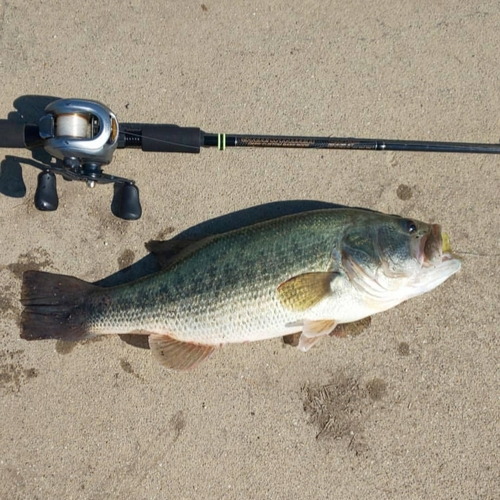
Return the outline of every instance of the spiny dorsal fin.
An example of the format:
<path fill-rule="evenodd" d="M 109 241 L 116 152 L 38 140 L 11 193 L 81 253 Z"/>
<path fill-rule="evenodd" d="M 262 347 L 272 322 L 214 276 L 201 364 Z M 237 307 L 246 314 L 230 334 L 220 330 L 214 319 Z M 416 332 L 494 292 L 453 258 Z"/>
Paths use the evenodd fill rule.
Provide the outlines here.
<path fill-rule="evenodd" d="M 189 253 L 194 249 L 196 243 L 202 240 L 193 238 L 189 239 L 178 239 L 173 239 L 165 241 L 151 240 L 145 244 L 147 250 L 154 255 L 159 265 L 163 268 L 168 267 L 175 261 Z"/>
<path fill-rule="evenodd" d="M 333 272 L 313 272 L 302 274 L 294 277 L 281 284 L 277 290 L 278 297 L 283 306 L 294 311 L 305 311 L 319 302 L 329 294 L 331 290 L 331 283 L 339 273 Z"/>
<path fill-rule="evenodd" d="M 179 341 L 167 335 L 157 334 L 152 333 L 149 337 L 149 346 L 156 360 L 157 360 L 167 368 L 175 370 L 186 370 L 194 368 L 199 364 L 210 356 L 215 350 L 217 346 L 192 343 Z"/>

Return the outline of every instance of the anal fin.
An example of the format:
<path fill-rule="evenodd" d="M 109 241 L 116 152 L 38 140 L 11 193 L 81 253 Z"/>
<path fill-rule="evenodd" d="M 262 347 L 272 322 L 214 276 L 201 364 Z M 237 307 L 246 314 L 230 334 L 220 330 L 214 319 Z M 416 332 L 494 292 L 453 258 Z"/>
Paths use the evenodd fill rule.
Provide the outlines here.
<path fill-rule="evenodd" d="M 210 356 L 218 346 L 193 343 L 180 341 L 164 334 L 158 334 L 152 333 L 149 337 L 149 345 L 155 359 L 168 368 L 174 370 L 188 370 L 194 368 Z"/>

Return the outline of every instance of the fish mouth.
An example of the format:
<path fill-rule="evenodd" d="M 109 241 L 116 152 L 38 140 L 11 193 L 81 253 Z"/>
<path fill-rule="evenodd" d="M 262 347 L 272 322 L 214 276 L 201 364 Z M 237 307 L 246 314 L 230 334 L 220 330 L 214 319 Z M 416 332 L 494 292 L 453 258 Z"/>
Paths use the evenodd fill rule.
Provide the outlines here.
<path fill-rule="evenodd" d="M 428 233 L 423 236 L 420 240 L 417 253 L 417 259 L 422 266 L 423 267 L 433 267 L 440 264 L 445 261 L 453 259 L 450 249 L 448 236 L 442 232 L 440 224 L 432 224 Z"/>

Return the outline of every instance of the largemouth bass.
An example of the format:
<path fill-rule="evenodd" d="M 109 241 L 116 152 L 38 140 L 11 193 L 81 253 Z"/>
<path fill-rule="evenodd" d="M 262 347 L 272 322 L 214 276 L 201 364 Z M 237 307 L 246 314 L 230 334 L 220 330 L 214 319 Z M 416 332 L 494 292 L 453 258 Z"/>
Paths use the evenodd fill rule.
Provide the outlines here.
<path fill-rule="evenodd" d="M 305 352 L 320 339 L 332 333 L 339 324 L 354 322 L 391 308 L 406 300 L 432 290 L 460 269 L 462 262 L 451 253 L 448 238 L 442 234 L 439 225 L 361 209 L 336 208 L 320 210 L 282 217 L 204 239 L 188 246 L 172 259 L 163 262 L 164 267 L 160 272 L 123 285 L 103 288 L 72 277 L 34 271 L 27 271 L 23 276 L 22 302 L 25 307 L 21 320 L 21 337 L 28 340 L 47 339 L 81 340 L 95 335 L 132 333 L 148 335 L 152 354 L 168 368 L 181 370 L 194 367 L 224 344 L 268 339 L 301 332 L 297 348 Z M 153 248 L 162 263 L 164 254 L 161 244 Z"/>

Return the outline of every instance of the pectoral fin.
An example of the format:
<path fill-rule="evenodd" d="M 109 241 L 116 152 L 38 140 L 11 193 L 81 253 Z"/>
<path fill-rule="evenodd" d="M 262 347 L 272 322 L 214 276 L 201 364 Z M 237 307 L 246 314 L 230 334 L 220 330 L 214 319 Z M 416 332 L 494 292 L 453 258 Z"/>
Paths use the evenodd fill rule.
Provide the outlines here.
<path fill-rule="evenodd" d="M 333 320 L 322 320 L 312 321 L 306 320 L 304 323 L 304 328 L 299 340 L 297 348 L 305 353 L 322 338 L 330 334 L 334 330 L 337 325 L 337 322 Z"/>
<path fill-rule="evenodd" d="M 283 306 L 294 311 L 304 311 L 318 303 L 330 293 L 331 289 L 331 284 L 338 274 L 334 272 L 313 272 L 311 273 L 305 273 L 294 277 L 281 284 L 277 290 L 278 297 Z"/>
<path fill-rule="evenodd" d="M 149 345 L 154 357 L 162 364 L 166 367 L 173 370 L 187 370 L 195 367 L 210 356 L 214 352 L 217 347 L 212 345 L 206 345 L 180 341 L 167 335 L 157 334 L 151 334 L 149 337 Z"/>

